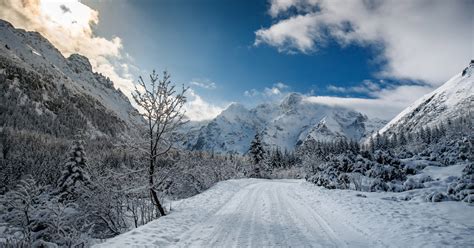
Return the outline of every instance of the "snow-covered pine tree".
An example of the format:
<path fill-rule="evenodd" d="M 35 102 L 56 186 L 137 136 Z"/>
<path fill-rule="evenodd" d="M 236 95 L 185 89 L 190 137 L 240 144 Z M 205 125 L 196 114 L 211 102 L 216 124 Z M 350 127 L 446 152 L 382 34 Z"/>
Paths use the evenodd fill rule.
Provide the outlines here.
<path fill-rule="evenodd" d="M 351 139 L 349 144 L 350 148 L 350 150 L 354 153 L 358 153 L 360 150 L 360 146 L 358 142 L 354 140 Z"/>
<path fill-rule="evenodd" d="M 251 144 L 249 152 L 251 154 L 252 158 L 254 164 L 258 164 L 264 160 L 265 154 L 259 133 L 257 133 L 251 143 Z"/>
<path fill-rule="evenodd" d="M 429 144 L 431 143 L 431 139 L 432 131 L 430 127 L 427 127 L 425 131 L 426 132 L 425 135 L 425 143 Z"/>
<path fill-rule="evenodd" d="M 69 156 L 66 161 L 61 176 L 58 181 L 59 192 L 70 196 L 75 197 L 75 195 L 82 186 L 90 186 L 90 177 L 85 169 L 87 160 L 82 140 L 79 139 L 74 141 L 70 151 Z"/>
<path fill-rule="evenodd" d="M 254 167 L 253 169 L 253 173 L 255 177 L 261 177 L 261 168 L 260 168 L 264 162 L 265 158 L 265 153 L 262 142 L 261 141 L 260 134 L 257 132 L 253 140 L 252 140 L 250 148 L 249 153 L 251 156 Z"/>
<path fill-rule="evenodd" d="M 406 140 L 406 144 L 411 144 L 413 141 L 413 133 L 411 132 L 406 132 L 405 135 Z"/>
<path fill-rule="evenodd" d="M 377 133 L 374 140 L 374 145 L 375 149 L 373 150 L 376 150 L 381 149 L 382 145 L 382 143 L 381 136 L 379 132 L 377 132 Z"/>
<path fill-rule="evenodd" d="M 393 134 L 390 140 L 390 146 L 388 147 L 393 148 L 394 148 L 399 146 L 399 139 L 397 133 L 393 133 Z"/>
<path fill-rule="evenodd" d="M 404 133 L 402 132 L 400 132 L 400 133 L 397 146 L 401 145 L 402 146 L 406 145 L 407 144 L 407 140 Z"/>
<path fill-rule="evenodd" d="M 422 142 L 424 143 L 426 139 L 426 135 L 425 128 L 422 126 L 419 131 L 418 134 L 418 141 Z"/>
<path fill-rule="evenodd" d="M 275 149 L 272 154 L 271 162 L 271 166 L 274 168 L 279 168 L 283 166 L 283 157 L 281 152 L 279 148 L 275 148 Z"/>
<path fill-rule="evenodd" d="M 371 153 L 372 155 L 375 151 L 375 142 L 373 136 L 370 136 L 368 147 L 368 149 Z"/>

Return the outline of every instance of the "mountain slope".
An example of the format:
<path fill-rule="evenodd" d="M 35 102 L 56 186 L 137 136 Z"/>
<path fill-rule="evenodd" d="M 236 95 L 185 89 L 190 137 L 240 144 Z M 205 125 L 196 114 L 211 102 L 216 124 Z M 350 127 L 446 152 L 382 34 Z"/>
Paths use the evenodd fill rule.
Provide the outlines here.
<path fill-rule="evenodd" d="M 261 104 L 250 110 L 239 104 L 232 104 L 214 119 L 204 125 L 199 129 L 188 135 L 184 147 L 195 150 L 204 150 L 220 152 L 231 152 L 246 153 L 252 140 L 257 132 L 261 132 L 263 143 L 268 147 L 278 147 L 282 149 L 293 150 L 296 146 L 309 139 L 328 141 L 343 137 L 356 140 L 360 140 L 379 128 L 385 123 L 379 120 L 370 120 L 364 115 L 358 112 L 344 108 L 313 103 L 305 100 L 303 94 L 291 93 L 279 103 L 269 103 Z"/>
<path fill-rule="evenodd" d="M 0 98 L 2 102 L 2 109 L 1 113 L 3 126 L 11 126 L 18 129 L 31 130 L 62 136 L 68 136 L 83 132 L 96 136 L 126 136 L 135 135 L 135 126 L 141 123 L 141 119 L 136 115 L 136 111 L 127 98 L 120 90 L 115 89 L 112 82 L 106 77 L 101 74 L 93 72 L 92 67 L 87 58 L 76 53 L 66 58 L 47 40 L 37 32 L 28 32 L 24 30 L 15 28 L 8 22 L 0 20 L 0 86 L 3 92 Z"/>
<path fill-rule="evenodd" d="M 422 97 L 404 110 L 384 127 L 380 131 L 381 134 L 386 132 L 390 133 L 399 132 L 412 132 L 422 127 L 431 126 L 450 119 L 454 119 L 466 115 L 474 109 L 474 61 L 471 61 L 470 65 L 460 73 L 449 80 L 444 84 L 434 91 Z"/>

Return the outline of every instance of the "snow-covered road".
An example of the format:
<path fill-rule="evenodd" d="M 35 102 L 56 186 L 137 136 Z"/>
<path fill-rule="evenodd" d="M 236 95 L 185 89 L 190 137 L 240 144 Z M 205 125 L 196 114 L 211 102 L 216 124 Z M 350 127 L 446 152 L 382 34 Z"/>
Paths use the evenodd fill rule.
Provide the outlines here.
<path fill-rule="evenodd" d="M 257 247 L 284 246 L 305 247 L 316 244 L 322 247 L 336 247 L 344 246 L 352 242 L 361 242 L 368 245 L 373 244 L 370 239 L 363 234 L 352 228 L 340 226 L 336 228 L 330 225 L 327 219 L 310 206 L 299 193 L 301 188 L 299 183 L 283 181 L 262 181 L 247 186 L 238 192 L 216 212 L 209 218 L 198 224 L 182 235 L 177 245 L 186 247 L 193 246 L 203 247 L 207 246 L 220 247 Z"/>
<path fill-rule="evenodd" d="M 124 247 L 128 246 L 151 247 L 155 246 L 184 247 L 365 247 L 430 246 L 467 246 L 474 244 L 474 219 L 474 208 L 461 203 L 444 204 L 420 203 L 412 205 L 387 199 L 382 195 L 373 192 L 368 198 L 354 196 L 357 192 L 349 191 L 325 190 L 300 180 L 267 180 L 244 179 L 222 182 L 202 194 L 175 203 L 174 210 L 169 215 L 107 241 L 99 247 Z M 451 211 L 458 211 L 458 214 L 450 214 Z"/>

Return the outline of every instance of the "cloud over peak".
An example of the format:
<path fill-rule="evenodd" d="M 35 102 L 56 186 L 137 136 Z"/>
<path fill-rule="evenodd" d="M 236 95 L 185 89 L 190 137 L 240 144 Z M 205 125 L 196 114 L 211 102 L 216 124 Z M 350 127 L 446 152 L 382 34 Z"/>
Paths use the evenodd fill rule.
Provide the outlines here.
<path fill-rule="evenodd" d="M 222 112 L 224 108 L 217 106 L 206 101 L 193 90 L 189 89 L 187 92 L 187 96 L 188 100 L 185 106 L 186 116 L 190 119 L 194 121 L 200 121 L 209 120 L 214 118 Z"/>
<path fill-rule="evenodd" d="M 254 89 L 247 90 L 244 92 L 244 96 L 249 97 L 262 97 L 271 99 L 272 98 L 279 98 L 286 93 L 290 88 L 288 85 L 282 82 L 277 82 L 270 87 L 266 87 L 261 91 Z"/>

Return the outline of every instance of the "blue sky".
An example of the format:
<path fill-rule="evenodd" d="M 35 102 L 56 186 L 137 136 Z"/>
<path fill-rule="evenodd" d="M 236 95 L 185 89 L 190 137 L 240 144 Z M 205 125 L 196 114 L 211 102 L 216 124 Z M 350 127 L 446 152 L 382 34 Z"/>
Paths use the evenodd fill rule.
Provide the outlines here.
<path fill-rule="evenodd" d="M 433 90 L 463 69 L 474 56 L 474 0 L 447 0 L 395 0 L 377 1 L 355 0 L 183 0 L 82 0 L 51 0 L 29 1 L 3 0 L 0 4 L 0 18 L 10 21 L 14 26 L 40 32 L 66 56 L 77 52 L 89 58 L 94 70 L 111 78 L 117 87 L 129 96 L 139 75 L 145 75 L 153 69 L 160 71 L 167 69 L 172 75 L 172 81 L 192 87 L 186 112 L 191 119 L 200 120 L 212 118 L 232 102 L 240 102 L 250 107 L 260 102 L 277 101 L 290 92 L 300 92 L 314 102 L 344 106 L 377 118 L 390 119 L 416 99 Z"/>
<path fill-rule="evenodd" d="M 255 33 L 260 27 L 269 25 L 273 22 L 267 11 L 269 4 L 266 0 L 252 1 L 209 0 L 199 1 L 166 0 L 162 1 L 140 1 L 123 1 L 117 3 L 110 1 L 95 2 L 95 1 L 85 3 L 100 12 L 100 21 L 96 28 L 97 35 L 110 38 L 118 35 L 122 40 L 124 48 L 133 58 L 137 67 L 149 70 L 153 68 L 159 70 L 168 69 L 172 74 L 175 82 L 188 84 L 194 81 L 205 83 L 213 82 L 216 89 L 207 89 L 191 86 L 203 97 L 218 104 L 233 101 L 248 101 L 243 92 L 254 89 L 260 90 L 280 82 L 289 86 L 289 90 L 308 93 L 312 90 L 320 94 L 342 95 L 338 92 L 329 92 L 326 88 L 329 84 L 339 86 L 354 86 L 366 79 L 373 79 L 372 74 L 377 71 L 379 63 L 373 62 L 375 46 L 364 47 L 352 45 L 343 48 L 334 42 L 330 42 L 322 50 L 309 54 L 295 54 L 283 53 L 267 45 L 254 46 Z M 351 93 L 351 95 L 368 96 L 365 94 Z"/>

